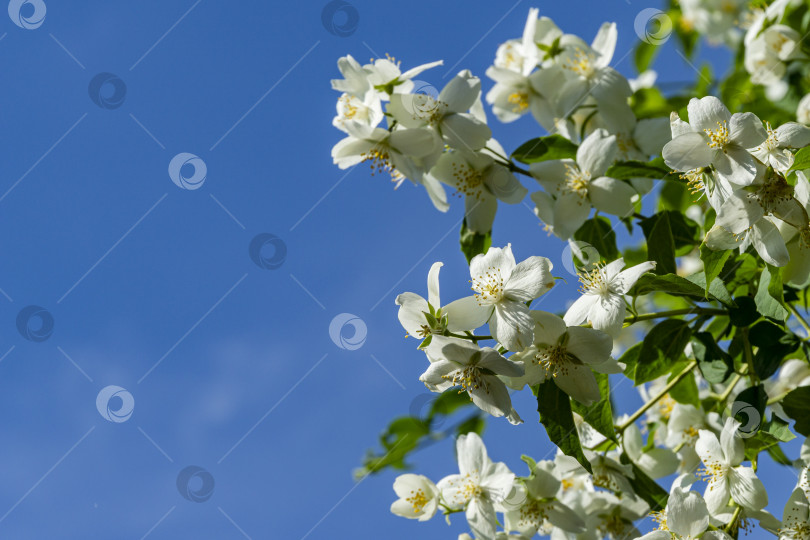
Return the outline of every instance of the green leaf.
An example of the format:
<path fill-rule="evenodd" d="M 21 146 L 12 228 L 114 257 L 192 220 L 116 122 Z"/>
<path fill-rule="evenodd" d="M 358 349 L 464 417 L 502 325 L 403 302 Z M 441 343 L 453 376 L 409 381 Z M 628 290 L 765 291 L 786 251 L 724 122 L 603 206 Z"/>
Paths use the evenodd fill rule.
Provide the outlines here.
<path fill-rule="evenodd" d="M 516 149 L 512 154 L 512 159 L 528 164 L 550 160 L 567 159 L 575 159 L 578 146 L 560 135 L 549 135 L 549 136 L 532 139 L 526 142 Z"/>
<path fill-rule="evenodd" d="M 748 326 L 760 318 L 755 299 L 745 296 L 733 298 L 736 305 L 729 308 L 729 315 L 731 323 L 735 326 L 740 327 L 744 327 Z"/>
<path fill-rule="evenodd" d="M 734 301 L 720 278 L 715 278 L 710 285 L 706 288 L 705 275 L 702 271 L 694 274 L 687 276 L 686 279 L 699 287 L 703 292 L 708 288 L 709 293 L 708 298 L 717 300 L 728 306 L 734 306 Z"/>
<path fill-rule="evenodd" d="M 754 356 L 754 369 L 759 379 L 767 379 L 777 371 L 784 357 L 794 351 L 799 347 L 800 342 L 792 332 L 787 332 L 781 327 L 767 320 L 762 320 L 750 328 L 749 339 L 752 345 L 759 347 Z"/>
<path fill-rule="evenodd" d="M 709 248 L 703 243 L 700 247 L 700 258 L 704 265 L 705 282 L 708 284 L 712 283 L 720 274 L 726 261 L 732 253 L 732 250 L 716 251 Z M 709 291 L 707 286 L 706 290 L 707 296 Z"/>
<path fill-rule="evenodd" d="M 616 439 L 611 403 L 609 398 L 610 392 L 609 378 L 607 374 L 595 373 L 600 392 L 602 398 L 591 406 L 585 406 L 574 400 L 571 402 L 573 411 L 579 414 L 590 425 L 597 431 L 606 437 L 615 441 Z"/>
<path fill-rule="evenodd" d="M 788 174 L 793 171 L 801 170 L 805 170 L 810 168 L 810 147 L 804 147 L 796 152 L 794 155 L 795 159 L 793 164 L 787 172 Z"/>
<path fill-rule="evenodd" d="M 754 435 L 745 439 L 745 458 L 752 461 L 760 452 L 776 447 L 781 442 L 788 442 L 796 437 L 790 430 L 787 422 L 775 415 L 772 415 L 772 419 L 764 423 Z"/>
<path fill-rule="evenodd" d="M 692 349 L 698 362 L 698 366 L 703 376 L 708 383 L 717 384 L 724 382 L 732 372 L 733 368 L 733 361 L 729 354 L 722 350 L 717 343 L 713 335 L 707 331 L 694 334 L 692 341 Z"/>
<path fill-rule="evenodd" d="M 691 329 L 686 321 L 675 319 L 667 319 L 656 325 L 643 340 L 635 372 L 635 385 L 650 381 L 660 376 L 670 373 L 680 358 L 691 337 Z"/>
<path fill-rule="evenodd" d="M 655 275 L 649 274 L 644 274 L 627 294 L 634 296 L 639 296 L 655 292 L 661 292 L 669 294 L 673 296 L 685 296 L 703 300 L 705 295 L 704 287 L 676 274 Z M 722 286 L 714 292 L 720 293 L 721 298 L 717 298 L 712 294 L 708 295 L 711 300 L 718 300 L 733 306 L 733 301 Z"/>
<path fill-rule="evenodd" d="M 642 40 L 637 43 L 634 55 L 634 61 L 637 72 L 642 73 L 647 70 L 650 66 L 660 47 L 649 42 L 649 41 Z"/>
<path fill-rule="evenodd" d="M 809 386 L 799 387 L 787 394 L 781 403 L 783 409 L 790 418 L 796 421 L 794 428 L 796 431 L 805 436 L 810 436 L 810 387 Z"/>
<path fill-rule="evenodd" d="M 584 455 L 572 413 L 571 401 L 568 395 L 556 386 L 553 380 L 547 380 L 536 387 L 538 410 L 540 421 L 544 426 L 550 440 L 566 454 L 575 458 L 587 471 L 592 473 L 592 468 L 590 463 Z"/>
<path fill-rule="evenodd" d="M 468 229 L 466 223 L 466 218 L 462 224 L 460 235 L 460 247 L 466 258 L 468 263 L 478 254 L 486 253 L 492 242 L 491 235 L 491 231 L 483 234 Z"/>
<path fill-rule="evenodd" d="M 669 391 L 669 395 L 676 401 L 683 404 L 690 404 L 699 409 L 701 405 L 697 385 L 694 377 L 685 377 L 680 381 Z M 670 381 L 679 374 L 674 372 L 669 376 L 669 381 Z M 679 366 L 687 367 L 682 364 L 682 362 Z"/>
<path fill-rule="evenodd" d="M 575 232 L 574 237 L 577 240 L 586 242 L 596 249 L 601 260 L 611 261 L 619 258 L 620 254 L 616 244 L 616 236 L 609 219 L 599 216 L 588 220 Z"/>
<path fill-rule="evenodd" d="M 783 293 L 781 275 L 781 269 L 779 268 L 766 265 L 761 274 L 759 284 L 755 298 L 756 305 L 759 312 L 764 316 L 784 322 L 790 314 L 784 306 Z"/>
<path fill-rule="evenodd" d="M 668 492 L 636 466 L 629 458 L 626 453 L 622 453 L 620 460 L 622 463 L 631 465 L 632 467 L 634 478 L 631 482 L 633 489 L 636 494 L 650 505 L 650 511 L 658 511 L 663 510 L 666 506 L 668 498 Z"/>
<path fill-rule="evenodd" d="M 676 254 L 683 254 L 691 250 L 699 242 L 698 237 L 700 230 L 697 224 L 685 217 L 679 212 L 665 210 L 643 220 L 640 224 L 645 236 L 650 260 L 657 261 L 656 274 L 675 274 L 677 270 L 675 259 Z"/>
<path fill-rule="evenodd" d="M 658 274 L 676 274 L 677 270 L 675 258 L 675 247 L 673 234 L 669 219 L 669 211 L 664 211 L 640 222 L 647 242 L 648 255 L 651 261 L 657 262 L 654 272 Z"/>
<path fill-rule="evenodd" d="M 627 365 L 623 374 L 632 380 L 635 380 L 635 371 L 637 366 L 643 343 L 637 343 L 624 352 L 619 361 Z"/>
<path fill-rule="evenodd" d="M 661 166 L 656 162 L 652 162 L 648 163 L 639 161 L 624 161 L 615 163 L 608 168 L 604 175 L 611 178 L 622 180 L 628 180 L 634 178 L 647 178 L 660 179 L 670 173 L 669 169 Z"/>

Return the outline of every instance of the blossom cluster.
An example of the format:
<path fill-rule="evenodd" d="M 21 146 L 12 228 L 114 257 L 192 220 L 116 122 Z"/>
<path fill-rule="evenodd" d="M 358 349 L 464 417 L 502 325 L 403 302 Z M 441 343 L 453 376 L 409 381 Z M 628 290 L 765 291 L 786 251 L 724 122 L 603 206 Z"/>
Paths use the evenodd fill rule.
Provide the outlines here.
<path fill-rule="evenodd" d="M 494 85 L 484 94 L 481 80 L 464 69 L 439 92 L 428 91 L 415 78 L 441 61 L 403 72 L 391 57 L 362 65 L 348 55 L 337 63 L 343 78 L 331 82 L 340 95 L 333 125 L 347 134 L 332 150 L 333 161 L 343 169 L 367 163 L 400 184 L 406 180 L 425 188 L 436 209 L 449 210 L 446 186 L 465 199 L 462 249 L 467 257 L 472 294 L 443 304 L 439 285 L 440 261 L 429 269 L 426 295 L 406 291 L 396 298 L 399 321 L 427 360 L 420 380 L 430 392 L 464 394 L 483 414 L 522 424 L 513 393 L 529 390 L 536 396 L 540 420 L 558 450 L 552 460 L 523 457 L 529 472 L 520 478 L 503 463 L 492 461 L 475 427 L 460 432 L 456 444 L 459 472 L 435 482 L 422 475 L 404 473 L 394 482 L 393 514 L 421 521 L 464 512 L 471 534 L 458 539 L 521 540 L 544 534 L 556 539 L 736 539 L 741 531 L 758 527 L 784 540 L 810 538 L 810 444 L 805 439 L 798 458 L 788 459 L 779 445 L 810 433 L 809 324 L 805 318 L 810 278 L 810 93 L 798 100 L 795 72 L 807 71 L 810 58 L 802 52 L 797 13 L 810 22 L 810 11 L 793 0 L 777 0 L 763 9 L 752 9 L 744 1 L 681 0 L 676 10 L 681 32 L 697 32 L 713 42 L 737 47 L 746 83 L 764 87 L 769 100 L 797 98 L 798 112 L 771 125 L 767 115 L 729 110 L 724 100 L 700 90 L 696 95 L 665 97 L 654 86 L 657 74 L 648 71 L 631 81 L 611 67 L 617 40 L 617 25 L 605 22 L 589 44 L 531 8 L 521 37 L 503 42 L 486 74 Z M 537 310 L 535 302 L 557 286 L 551 259 L 539 255 L 517 260 L 510 244 L 489 247 L 498 203 L 519 204 L 529 195 L 545 230 L 568 244 L 581 284 L 578 297 L 563 309 Z M 766 509 L 769 496 L 757 472 L 762 451 L 798 477 L 780 520 Z M 510 154 L 492 137 L 483 102 L 503 124 L 530 116 L 547 132 Z M 612 383 L 623 378 L 634 381 L 645 404 L 631 415 L 615 414 L 611 400 Z M 645 243 L 620 251 L 605 214 L 643 231 Z M 637 523 L 651 514 L 658 526 L 644 535 Z M 665 104 L 652 111 L 642 105 L 652 96 Z M 661 194 L 651 217 L 647 194 Z M 538 190 L 530 195 L 517 176 L 521 174 Z M 465 230 L 479 241 L 465 245 Z M 668 490 L 655 482 L 674 478 Z"/>

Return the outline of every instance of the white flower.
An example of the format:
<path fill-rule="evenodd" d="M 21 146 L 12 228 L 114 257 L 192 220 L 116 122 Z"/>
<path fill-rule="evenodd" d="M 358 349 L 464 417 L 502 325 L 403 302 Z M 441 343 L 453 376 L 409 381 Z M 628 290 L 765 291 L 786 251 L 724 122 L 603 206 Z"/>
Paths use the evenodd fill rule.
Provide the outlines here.
<path fill-rule="evenodd" d="M 415 183 L 424 185 L 436 208 L 445 212 L 448 207 L 444 191 L 439 183 L 425 174 L 435 163 L 442 150 L 441 139 L 433 129 L 424 128 L 402 129 L 391 132 L 381 128 L 375 128 L 369 132 L 348 122 L 345 127 L 349 135 L 337 143 L 332 150 L 332 156 L 335 164 L 343 170 L 364 162 L 369 163 L 373 174 L 389 174 L 397 186 L 407 178 Z"/>
<path fill-rule="evenodd" d="M 423 340 L 434 334 L 442 335 L 445 331 L 456 332 L 473 330 L 485 324 L 486 320 L 476 320 L 470 317 L 479 312 L 470 306 L 475 304 L 473 296 L 452 302 L 445 306 L 441 305 L 439 290 L 439 272 L 444 263 L 436 262 L 431 266 L 428 276 L 428 300 L 415 293 L 407 292 L 398 295 L 395 301 L 400 308 L 398 312 L 398 319 L 410 336 Z"/>
<path fill-rule="evenodd" d="M 792 60 L 801 55 L 801 51 L 798 45 L 801 40 L 801 35 L 789 26 L 776 24 L 770 26 L 749 43 L 746 43 L 744 63 L 746 69 L 751 75 L 752 82 L 756 84 L 771 85 L 780 82 L 785 75 L 787 69 L 785 62 Z"/>
<path fill-rule="evenodd" d="M 465 196 L 465 216 L 467 227 L 471 230 L 485 235 L 491 230 L 497 209 L 497 200 L 510 204 L 518 204 L 523 200 L 528 191 L 506 167 L 484 152 L 471 152 L 460 150 L 455 150 L 443 154 L 431 170 L 430 175 L 445 184 L 455 189 L 457 194 Z M 504 151 L 496 141 L 490 140 L 486 145 L 498 154 Z"/>
<path fill-rule="evenodd" d="M 621 117 L 617 116 L 607 123 L 610 133 L 615 135 L 619 160 L 625 161 L 629 160 L 644 161 L 649 160 L 651 156 L 660 155 L 663 148 L 671 139 L 670 121 L 665 117 L 650 118 L 637 120 L 631 110 L 629 114 Z"/>
<path fill-rule="evenodd" d="M 515 476 L 504 463 L 493 463 L 489 458 L 485 447 L 479 436 L 473 432 L 466 435 L 459 436 L 456 443 L 459 474 L 447 476 L 437 484 L 443 499 L 450 508 L 464 510 L 471 530 L 478 540 L 494 540 L 496 517 L 493 499 L 500 499 L 511 491 Z"/>
<path fill-rule="evenodd" d="M 631 424 L 625 430 L 623 434 L 622 443 L 625 452 L 632 462 L 636 464 L 642 471 L 653 479 L 657 479 L 674 473 L 678 467 L 680 461 L 677 455 L 669 449 L 665 448 L 655 447 L 645 450 L 645 445 L 642 439 L 641 431 L 635 424 Z"/>
<path fill-rule="evenodd" d="M 556 110 L 555 103 L 566 77 L 563 68 L 553 65 L 536 71 L 530 75 L 524 75 L 508 69 L 492 66 L 486 70 L 486 74 L 489 78 L 493 79 L 496 83 L 486 96 L 486 102 L 492 105 L 495 116 L 502 122 L 506 123 L 515 121 L 527 113 L 531 113 L 537 122 L 546 129 L 550 130 L 555 126 Z"/>
<path fill-rule="evenodd" d="M 638 540 L 695 540 L 703 533 L 702 538 L 713 539 L 729 538 L 723 533 L 716 535 L 704 535 L 709 526 L 710 518 L 706 503 L 698 493 L 681 489 L 676 487 L 670 493 L 665 511 L 661 516 L 659 524 L 659 529 L 643 536 Z"/>
<path fill-rule="evenodd" d="M 462 391 L 466 391 L 475 405 L 484 411 L 496 417 L 506 416 L 511 423 L 515 424 L 523 422 L 512 406 L 508 390 L 498 375 L 509 377 L 517 377 L 523 374 L 522 366 L 505 358 L 493 348 L 480 348 L 476 345 L 465 340 L 440 336 L 433 336 L 431 343 L 426 352 L 431 363 L 420 379 L 431 391 L 440 392 L 459 385 Z"/>
<path fill-rule="evenodd" d="M 806 94 L 799 102 L 796 113 L 798 122 L 806 125 L 810 124 L 810 94 Z"/>
<path fill-rule="evenodd" d="M 399 498 L 391 506 L 391 512 L 402 517 L 424 521 L 431 519 L 436 513 L 439 501 L 439 491 L 436 485 L 425 476 L 413 474 L 404 474 L 397 477 L 393 485 L 393 489 Z"/>
<path fill-rule="evenodd" d="M 681 134 L 668 143 L 663 149 L 662 155 L 667 165 L 678 171 L 687 171 L 712 165 L 719 177 L 728 182 L 740 185 L 750 185 L 758 174 L 754 159 L 746 149 L 760 145 L 767 138 L 767 134 L 760 120 L 753 113 L 731 113 L 716 97 L 708 96 L 700 99 L 694 98 L 688 103 L 689 126 L 692 131 Z"/>
<path fill-rule="evenodd" d="M 604 488 L 625 495 L 634 496 L 635 493 L 633 489 L 631 480 L 635 479 L 632 466 L 628 464 L 623 464 L 608 455 L 598 454 L 589 450 L 585 450 L 585 454 L 592 466 L 593 472 L 593 484 L 598 487 Z M 618 460 L 618 454 L 613 454 Z"/>
<path fill-rule="evenodd" d="M 732 249 L 739 247 L 744 249 L 751 244 L 765 261 L 774 266 L 785 266 L 789 260 L 789 254 L 783 238 L 773 220 L 774 216 L 800 229 L 805 228 L 809 220 L 804 207 L 794 197 L 794 189 L 781 176 L 768 172 L 747 190 L 738 190 L 732 193 L 719 209 L 715 225 L 708 233 L 705 240 L 708 247 L 715 250 Z"/>
<path fill-rule="evenodd" d="M 333 121 L 333 126 L 342 131 L 349 133 L 346 124 L 352 124 L 353 132 L 370 134 L 376 126 L 377 127 L 384 117 L 380 101 L 374 92 L 368 92 L 363 99 L 351 94 L 346 93 L 342 94 L 337 103 L 337 114 Z"/>
<path fill-rule="evenodd" d="M 784 508 L 782 524 L 778 531 L 779 536 L 779 540 L 805 540 L 810 537 L 810 498 L 810 482 L 808 482 L 808 469 L 804 468 L 800 475 L 799 484 L 793 491 Z"/>
<path fill-rule="evenodd" d="M 624 296 L 633 286 L 641 276 L 655 268 L 655 262 L 648 261 L 624 270 L 624 259 L 620 258 L 603 267 L 598 267 L 589 273 L 579 275 L 582 283 L 582 296 L 576 300 L 566 313 L 564 319 L 567 325 L 572 326 L 579 325 L 587 321 L 596 329 L 602 330 L 615 337 L 622 328 L 626 310 Z"/>
<path fill-rule="evenodd" d="M 512 356 L 511 360 L 522 362 L 525 370 L 524 376 L 509 380 L 508 385 L 515 389 L 521 389 L 526 385 L 533 386 L 551 378 L 559 388 L 584 405 L 589 405 L 601 399 L 599 388 L 592 370 L 603 373 L 617 373 L 621 371 L 617 363 L 611 357 L 613 341 L 609 335 L 601 331 L 577 326 L 567 327 L 565 322 L 559 317 L 553 314 L 539 311 L 531 311 L 531 316 L 535 322 L 534 333 L 534 343 L 523 351 Z"/>
<path fill-rule="evenodd" d="M 759 146 L 748 151 L 763 163 L 784 174 L 793 165 L 794 157 L 788 149 L 802 148 L 810 144 L 810 128 L 794 122 L 788 122 L 774 130 L 767 123 L 767 139 Z"/>
<path fill-rule="evenodd" d="M 744 456 L 743 439 L 736 433 L 740 423 L 729 417 L 722 430 L 719 442 L 716 435 L 710 431 L 700 429 L 696 449 L 706 469 L 705 473 L 709 478 L 704 495 L 709 512 L 713 514 L 725 507 L 730 497 L 742 507 L 753 510 L 760 510 L 767 505 L 768 497 L 763 484 L 757 477 L 752 468 L 741 466 Z"/>
<path fill-rule="evenodd" d="M 571 112 L 584 101 L 586 96 L 592 96 L 598 105 L 599 113 L 606 119 L 627 114 L 630 108 L 626 100 L 633 94 L 628 81 L 614 69 L 609 66 L 614 54 L 618 35 L 615 23 L 603 23 L 590 47 L 578 39 L 569 41 L 564 45 L 562 53 L 557 57 L 556 62 L 572 74 L 560 90 L 560 97 L 563 108 Z"/>
<path fill-rule="evenodd" d="M 553 264 L 546 257 L 532 256 L 517 265 L 509 243 L 504 249 L 492 247 L 484 254 L 479 254 L 470 261 L 472 287 L 477 304 L 475 308 L 489 323 L 491 335 L 508 350 L 521 351 L 532 343 L 534 323 L 526 303 L 541 296 L 553 287 L 554 279 L 551 273 Z"/>
<path fill-rule="evenodd" d="M 542 220 L 553 227 L 555 235 L 563 239 L 570 239 L 576 230 L 587 220 L 592 206 L 603 212 L 624 217 L 633 212 L 633 200 L 637 195 L 634 189 L 627 183 L 603 176 L 617 155 L 616 137 L 603 130 L 596 130 L 585 139 L 577 150 L 576 161 L 568 159 L 546 161 L 532 164 L 530 168 L 531 174 L 543 186 L 545 193 L 540 192 L 532 194 L 532 199 L 536 204 Z M 551 207 L 551 214 L 544 216 L 543 208 Z"/>
<path fill-rule="evenodd" d="M 531 538 L 541 529 L 552 527 L 575 533 L 581 533 L 585 531 L 584 521 L 569 507 L 557 499 L 557 495 L 561 487 L 561 482 L 554 474 L 554 463 L 550 461 L 542 461 L 532 466 L 529 478 L 523 479 L 522 484 L 517 484 L 519 488 L 518 493 L 514 498 L 516 502 L 510 504 L 509 499 L 503 503 L 508 506 L 504 515 L 504 528 L 508 531 L 515 531 L 525 538 Z M 524 457 L 527 463 L 531 464 L 529 459 Z"/>
<path fill-rule="evenodd" d="M 487 125 L 468 113 L 479 98 L 481 91 L 480 79 L 472 75 L 467 69 L 455 76 L 435 98 L 425 93 L 409 94 L 398 93 L 391 97 L 388 111 L 399 124 L 408 128 L 432 126 L 451 147 L 469 151 L 481 149 L 491 137 L 491 130 Z"/>

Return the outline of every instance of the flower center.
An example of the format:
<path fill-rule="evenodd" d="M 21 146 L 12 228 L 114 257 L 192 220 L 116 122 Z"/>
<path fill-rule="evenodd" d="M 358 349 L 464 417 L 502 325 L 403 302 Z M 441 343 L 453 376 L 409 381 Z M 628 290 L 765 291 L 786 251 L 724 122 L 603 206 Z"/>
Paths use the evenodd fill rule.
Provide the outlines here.
<path fill-rule="evenodd" d="M 475 296 L 479 305 L 489 305 L 497 303 L 503 298 L 504 292 L 504 281 L 499 268 L 490 267 L 486 272 L 473 280 L 472 285 L 472 290 L 475 291 Z"/>
<path fill-rule="evenodd" d="M 657 530 L 669 531 L 667 524 L 667 518 L 665 510 L 660 511 L 656 511 L 650 512 L 650 516 L 657 524 Z"/>
<path fill-rule="evenodd" d="M 685 172 L 679 175 L 681 179 L 687 180 L 687 187 L 692 194 L 696 194 L 705 190 L 703 168 L 696 168 Z"/>
<path fill-rule="evenodd" d="M 661 417 L 668 420 L 677 402 L 667 393 L 664 397 L 662 397 L 657 406 L 658 411 Z"/>
<path fill-rule="evenodd" d="M 755 195 L 759 203 L 766 212 L 769 212 L 777 205 L 793 198 L 793 188 L 780 176 L 772 174 L 767 177 L 765 182 L 757 191 Z"/>
<path fill-rule="evenodd" d="M 616 138 L 617 146 L 621 155 L 625 158 L 632 152 L 636 151 L 636 145 L 632 137 L 624 133 L 617 133 Z"/>
<path fill-rule="evenodd" d="M 418 489 L 418 490 L 410 492 L 411 496 L 406 498 L 405 500 L 412 505 L 413 510 L 415 514 L 419 514 L 427 503 L 428 499 L 425 495 L 422 489 Z"/>
<path fill-rule="evenodd" d="M 447 375 L 441 377 L 446 380 L 450 380 L 454 386 L 461 386 L 459 393 L 468 392 L 482 388 L 486 393 L 490 393 L 486 380 L 482 377 L 481 370 L 475 366 L 468 366 L 463 369 L 457 370 Z"/>
<path fill-rule="evenodd" d="M 431 95 L 421 93 L 411 94 L 411 108 L 412 118 L 416 120 L 421 120 L 434 125 L 440 122 L 444 116 L 448 107 L 445 103 L 435 99 Z"/>
<path fill-rule="evenodd" d="M 623 537 L 627 529 L 627 522 L 618 515 L 613 515 L 604 517 L 602 522 L 598 529 L 605 535 L 609 535 L 612 537 Z"/>
<path fill-rule="evenodd" d="M 570 59 L 562 66 L 584 77 L 587 77 L 591 75 L 593 70 L 593 61 L 594 59 L 591 54 L 577 47 L 574 52 L 574 57 Z"/>
<path fill-rule="evenodd" d="M 800 241 L 799 244 L 801 249 L 805 249 L 810 248 L 810 224 L 809 225 L 799 230 L 799 237 Z"/>
<path fill-rule="evenodd" d="M 513 105 L 512 112 L 519 114 L 525 112 L 529 107 L 529 99 L 528 92 L 524 91 L 517 91 L 510 94 L 507 98 L 508 102 Z"/>
<path fill-rule="evenodd" d="M 481 171 L 474 169 L 465 163 L 458 163 L 453 165 L 453 170 L 452 174 L 455 182 L 455 187 L 458 194 L 473 197 L 480 200 L 483 187 L 483 176 Z"/>
<path fill-rule="evenodd" d="M 771 127 L 770 123 L 766 121 L 766 128 L 768 136 L 766 140 L 762 145 L 768 152 L 772 152 L 779 149 L 779 144 L 778 137 L 775 131 Z"/>
<path fill-rule="evenodd" d="M 721 122 L 717 122 L 717 128 L 713 130 L 709 129 L 704 129 L 704 131 L 709 138 L 708 147 L 715 148 L 726 151 L 726 147 L 730 141 L 730 136 L 728 126 L 726 121 Z"/>
<path fill-rule="evenodd" d="M 582 198 L 586 197 L 588 193 L 588 185 L 591 175 L 588 171 L 581 171 L 578 166 L 575 165 L 565 164 L 566 173 L 565 174 L 565 183 L 564 190 L 568 192 L 574 192 Z"/>
<path fill-rule="evenodd" d="M 380 174 L 387 174 L 391 176 L 392 181 L 400 183 L 405 179 L 404 175 L 394 168 L 390 155 L 390 150 L 386 145 L 378 144 L 366 152 L 361 155 L 362 159 L 361 162 L 368 162 L 371 169 L 371 175 Z"/>
<path fill-rule="evenodd" d="M 603 263 L 595 263 L 595 268 L 589 272 L 585 271 L 579 273 L 578 276 L 581 283 L 579 291 L 582 294 L 590 293 L 605 296 L 609 295 L 611 291 L 610 283 L 605 272 Z"/>
<path fill-rule="evenodd" d="M 705 467 L 698 470 L 697 475 L 709 479 L 709 484 L 708 489 L 709 491 L 713 490 L 715 482 L 723 480 L 728 472 L 728 467 L 725 465 L 717 461 L 712 461 L 708 463 L 704 462 Z"/>
<path fill-rule="evenodd" d="M 452 502 L 456 505 L 462 506 L 474 498 L 478 498 L 483 495 L 483 491 L 480 485 L 480 481 L 479 472 L 476 470 L 465 475 L 458 481 L 461 483 L 460 487 L 454 494 Z M 455 481 L 450 481 L 449 486 L 454 487 Z"/>
<path fill-rule="evenodd" d="M 548 505 L 537 501 L 533 501 L 522 506 L 519 511 L 520 516 L 520 520 L 519 524 L 524 526 L 529 525 L 539 528 L 548 517 L 547 510 Z"/>
<path fill-rule="evenodd" d="M 568 375 L 568 365 L 573 360 L 565 347 L 561 345 L 556 345 L 547 347 L 537 353 L 533 362 L 539 365 L 544 369 L 547 376 L 557 377 L 559 373 L 564 376 Z"/>

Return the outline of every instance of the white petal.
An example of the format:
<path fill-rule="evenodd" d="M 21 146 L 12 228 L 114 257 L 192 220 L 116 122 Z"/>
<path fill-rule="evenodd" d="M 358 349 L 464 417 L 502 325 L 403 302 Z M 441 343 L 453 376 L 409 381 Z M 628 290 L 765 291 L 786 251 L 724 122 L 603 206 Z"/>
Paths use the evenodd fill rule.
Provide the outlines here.
<path fill-rule="evenodd" d="M 738 429 L 741 423 L 732 418 L 727 418 L 720 436 L 720 443 L 727 463 L 732 466 L 737 466 L 744 460 L 744 442 L 738 433 Z"/>
<path fill-rule="evenodd" d="M 607 333 L 597 330 L 574 326 L 568 329 L 570 339 L 567 345 L 568 352 L 574 355 L 582 362 L 589 365 L 600 364 L 608 360 L 611 354 L 613 346 L 613 340 Z"/>
<path fill-rule="evenodd" d="M 576 326 L 585 322 L 588 318 L 590 312 L 599 300 L 599 297 L 595 295 L 585 294 L 576 300 L 567 311 L 564 317 L 565 323 L 569 326 Z"/>
<path fill-rule="evenodd" d="M 616 137 L 608 134 L 605 130 L 596 130 L 585 139 L 577 150 L 576 160 L 581 170 L 586 171 L 593 177 L 601 176 L 607 169 L 615 158 L 618 149 L 616 145 Z"/>
<path fill-rule="evenodd" d="M 445 103 L 451 112 L 465 112 L 470 109 L 480 94 L 481 90 L 481 82 L 479 78 L 472 75 L 469 70 L 463 70 L 457 75 L 443 88 L 438 97 L 438 101 Z"/>
<path fill-rule="evenodd" d="M 705 134 L 696 132 L 690 132 L 678 136 L 664 146 L 662 153 L 663 159 L 668 166 L 678 171 L 688 171 L 692 169 L 708 166 L 712 161 L 714 154 L 713 149 L 708 146 L 708 138 Z"/>
<path fill-rule="evenodd" d="M 720 100 L 713 96 L 707 96 L 700 99 L 692 98 L 687 107 L 690 125 L 697 131 L 702 131 L 705 129 L 713 130 L 717 129 L 719 123 L 730 122 L 732 116 L 730 112 Z"/>
<path fill-rule="evenodd" d="M 697 492 L 674 489 L 670 495 L 667 505 L 667 525 L 669 529 L 684 538 L 695 538 L 706 530 L 709 524 L 709 514 L 704 500 Z"/>
<path fill-rule="evenodd" d="M 529 314 L 529 309 L 524 303 L 508 300 L 496 304 L 494 313 L 489 322 L 491 333 L 495 339 L 510 351 L 520 351 L 532 344 L 533 336 L 534 321 Z"/>
<path fill-rule="evenodd" d="M 558 372 L 553 379 L 557 386 L 573 398 L 584 405 L 588 406 L 599 400 L 601 396 L 597 382 L 590 368 L 569 363 L 565 372 Z"/>
<path fill-rule="evenodd" d="M 604 331 L 614 337 L 618 335 L 622 328 L 626 310 L 625 302 L 622 296 L 610 295 L 609 297 L 601 298 L 590 311 L 588 319 L 593 328 Z"/>
<path fill-rule="evenodd" d="M 642 275 L 655 269 L 656 263 L 652 261 L 647 261 L 622 271 L 618 274 L 619 282 L 619 291 L 626 294 L 635 284 Z"/>
<path fill-rule="evenodd" d="M 477 255 L 470 261 L 470 270 L 471 276 L 474 280 L 483 276 L 491 269 L 496 269 L 500 270 L 502 276 L 509 276 L 516 265 L 514 257 L 511 250 L 511 245 L 508 245 L 504 248 L 490 247 L 486 253 Z"/>
<path fill-rule="evenodd" d="M 469 296 L 452 302 L 443 308 L 443 313 L 448 316 L 448 328 L 451 332 L 468 331 L 472 331 L 484 325 L 489 319 L 493 310 L 493 306 L 483 306 L 479 304 L 474 296 Z"/>
<path fill-rule="evenodd" d="M 533 300 L 544 294 L 553 287 L 555 280 L 551 273 L 553 265 L 549 259 L 539 256 L 532 256 L 516 265 L 505 284 L 504 294 L 508 298 L 522 302 Z"/>
<path fill-rule="evenodd" d="M 444 264 L 441 262 L 435 262 L 431 267 L 428 276 L 428 302 L 436 309 L 441 308 L 439 289 L 439 275 L 440 269 Z"/>
<path fill-rule="evenodd" d="M 567 327 L 564 321 L 559 317 L 551 313 L 540 311 L 531 311 L 530 314 L 536 324 L 534 332 L 534 342 L 537 344 L 547 345 L 551 346 L 556 345 L 560 337 L 567 332 Z"/>
<path fill-rule="evenodd" d="M 628 184 L 620 180 L 606 177 L 600 177 L 589 182 L 588 191 L 589 198 L 594 207 L 598 210 L 603 212 L 621 217 L 626 217 L 633 213 L 634 210 L 633 197 L 637 195 L 636 191 Z"/>
<path fill-rule="evenodd" d="M 732 499 L 741 506 L 754 510 L 759 510 L 763 508 L 767 505 L 768 501 L 767 493 L 763 484 L 750 467 L 737 467 L 729 471 L 729 480 L 730 492 Z"/>
<path fill-rule="evenodd" d="M 465 474 L 475 472 L 480 472 L 489 464 L 489 460 L 486 449 L 480 437 L 474 431 L 467 434 L 459 436 L 456 442 L 457 456 L 460 474 Z"/>
<path fill-rule="evenodd" d="M 584 198 L 573 192 L 569 192 L 558 197 L 554 205 L 553 214 L 553 221 L 554 233 L 559 237 L 566 240 L 573 238 L 574 234 L 587 220 L 591 210 L 591 205 L 588 199 Z"/>
<path fill-rule="evenodd" d="M 753 225 L 750 235 L 751 240 L 758 254 L 768 263 L 774 266 L 784 267 L 789 261 L 789 254 L 784 241 L 776 226 L 769 219 L 762 219 Z"/>
<path fill-rule="evenodd" d="M 449 114 L 443 118 L 440 129 L 445 139 L 452 148 L 470 151 L 477 150 L 483 148 L 492 135 L 491 129 L 485 124 L 476 119 L 472 115 L 464 114 Z"/>
<path fill-rule="evenodd" d="M 731 118 L 729 124 L 729 139 L 735 144 L 744 148 L 752 148 L 759 145 L 767 139 L 768 135 L 760 119 L 752 113 L 735 113 Z"/>

